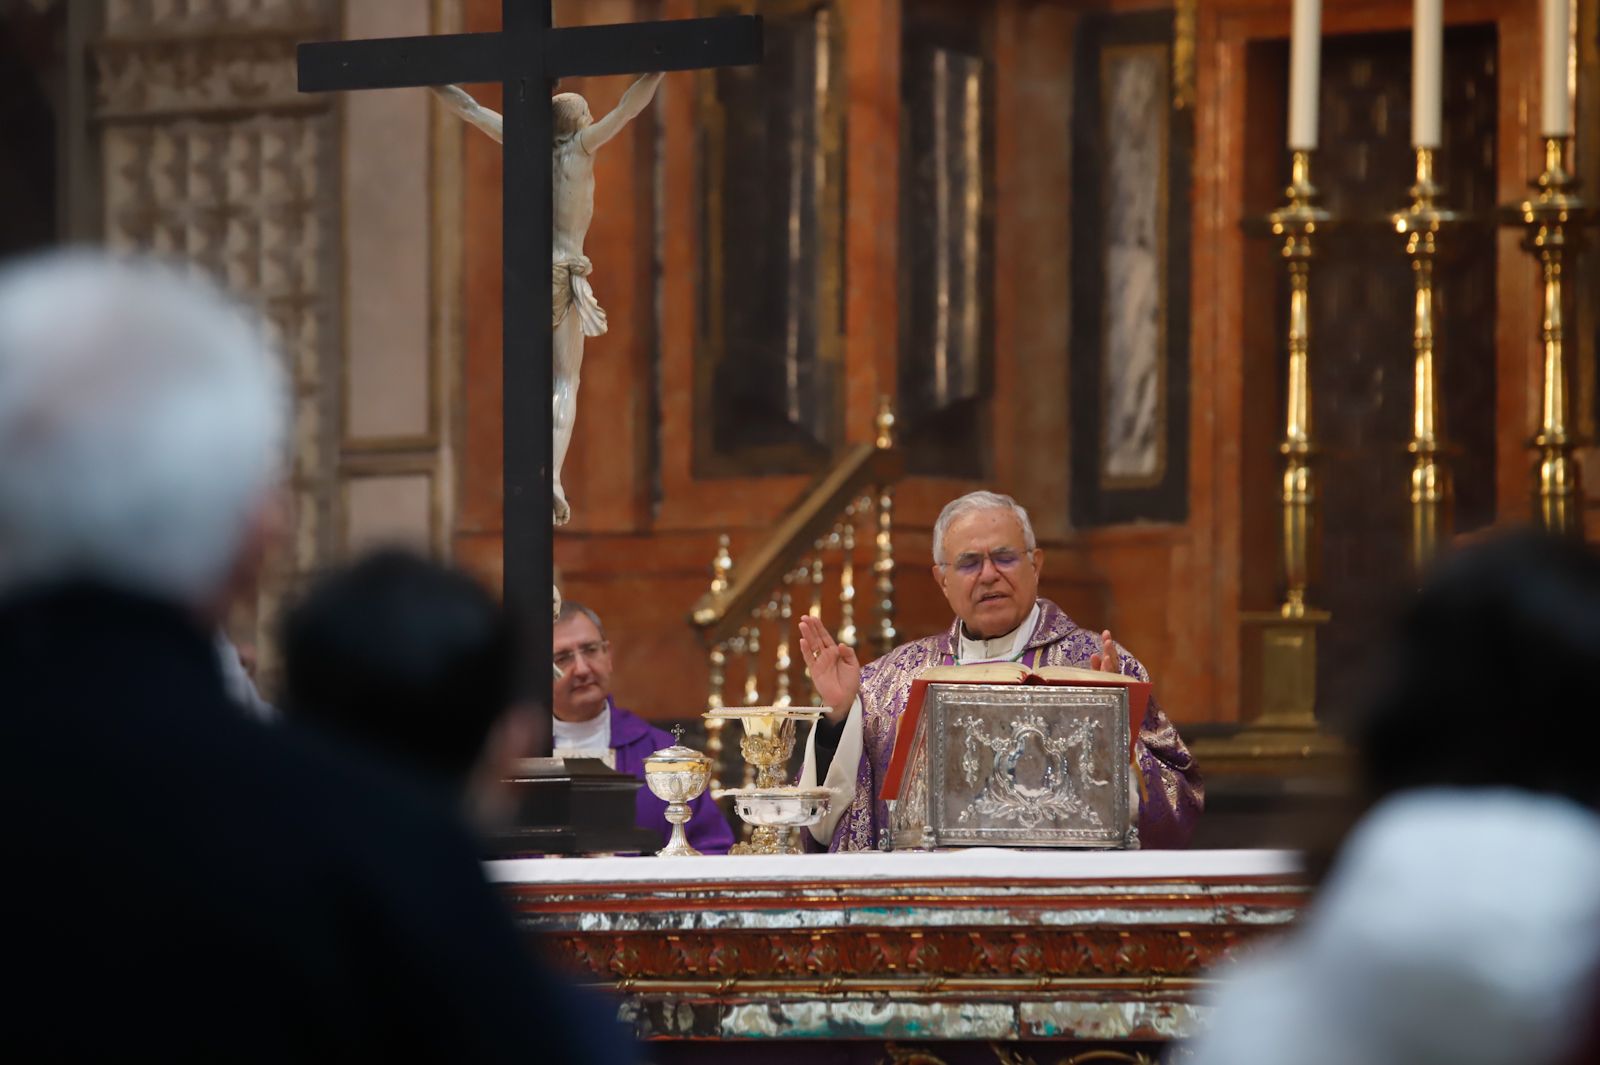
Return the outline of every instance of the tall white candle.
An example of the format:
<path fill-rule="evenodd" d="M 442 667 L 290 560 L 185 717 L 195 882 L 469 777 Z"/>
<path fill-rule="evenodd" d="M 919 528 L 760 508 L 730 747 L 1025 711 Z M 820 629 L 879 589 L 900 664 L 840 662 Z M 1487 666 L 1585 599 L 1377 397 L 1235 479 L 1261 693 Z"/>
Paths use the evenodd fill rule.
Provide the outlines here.
<path fill-rule="evenodd" d="M 1413 38 L 1412 142 L 1415 147 L 1438 148 L 1441 143 L 1442 109 L 1442 41 L 1443 33 L 1442 0 L 1415 0 Z"/>
<path fill-rule="evenodd" d="M 1568 84 L 1569 0 L 1543 0 L 1542 94 L 1541 131 L 1544 137 L 1565 137 L 1572 133 Z"/>
<path fill-rule="evenodd" d="M 1290 58 L 1290 85 L 1288 145 L 1292 150 L 1313 150 L 1317 147 L 1320 49 L 1321 0 L 1294 0 Z"/>

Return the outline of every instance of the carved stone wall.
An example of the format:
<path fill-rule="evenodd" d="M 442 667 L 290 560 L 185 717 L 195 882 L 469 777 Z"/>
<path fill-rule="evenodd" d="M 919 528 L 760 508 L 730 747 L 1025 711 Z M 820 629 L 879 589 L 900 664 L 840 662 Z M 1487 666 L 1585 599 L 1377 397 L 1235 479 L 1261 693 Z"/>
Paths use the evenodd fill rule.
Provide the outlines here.
<path fill-rule="evenodd" d="M 93 114 L 100 155 L 104 240 L 112 248 L 139 248 L 178 255 L 210 273 L 263 310 L 284 353 L 294 394 L 294 425 L 285 459 L 291 533 L 267 561 L 255 603 L 241 605 L 234 632 L 260 647 L 262 675 L 268 687 L 277 669 L 270 639 L 285 591 L 302 575 L 329 556 L 333 543 L 332 507 L 337 483 L 334 430 L 338 396 L 338 127 L 332 98 L 300 95 L 295 88 L 295 43 L 338 35 L 339 7 L 335 0 L 110 0 L 92 46 Z"/>

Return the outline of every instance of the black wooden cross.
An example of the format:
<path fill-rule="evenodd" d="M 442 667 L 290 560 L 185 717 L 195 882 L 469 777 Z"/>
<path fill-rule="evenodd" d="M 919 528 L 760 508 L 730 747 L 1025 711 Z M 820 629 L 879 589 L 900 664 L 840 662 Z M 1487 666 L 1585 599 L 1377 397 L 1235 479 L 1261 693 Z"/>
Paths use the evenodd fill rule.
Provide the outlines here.
<path fill-rule="evenodd" d="M 495 32 L 302 44 L 297 49 L 301 92 L 392 88 L 499 81 L 503 83 L 503 419 L 503 537 L 505 594 L 525 615 L 530 648 L 551 646 L 551 617 L 545 604 L 552 584 L 552 508 L 551 199 L 552 116 L 549 98 L 558 78 L 676 70 L 757 63 L 763 55 L 760 18 L 744 16 L 563 28 L 551 27 L 551 0 L 502 0 L 502 31 Z"/>

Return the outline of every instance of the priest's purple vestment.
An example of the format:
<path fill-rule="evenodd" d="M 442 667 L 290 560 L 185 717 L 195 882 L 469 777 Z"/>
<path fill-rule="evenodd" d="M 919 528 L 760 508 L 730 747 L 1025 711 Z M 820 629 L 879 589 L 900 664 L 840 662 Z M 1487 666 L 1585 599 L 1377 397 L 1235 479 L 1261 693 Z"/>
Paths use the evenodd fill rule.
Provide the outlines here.
<path fill-rule="evenodd" d="M 872 849 L 878 845 L 880 828 L 887 825 L 887 806 L 878 795 L 895 739 L 896 724 L 905 707 L 913 681 L 927 668 L 956 664 L 959 647 L 959 619 L 948 631 L 900 646 L 863 668 L 860 694 L 861 748 L 853 798 L 836 821 L 827 847 L 831 851 Z M 1142 777 L 1138 822 L 1141 847 L 1169 848 L 1186 846 L 1204 803 L 1203 782 L 1191 755 L 1152 694 L 1136 742 L 1137 765 Z M 1016 660 L 1029 669 L 1050 666 L 1089 667 L 1090 656 L 1100 650 L 1100 635 L 1078 625 L 1055 604 L 1041 597 L 1036 621 Z M 1118 645 L 1120 672 L 1143 681 L 1150 679 L 1144 666 Z"/>

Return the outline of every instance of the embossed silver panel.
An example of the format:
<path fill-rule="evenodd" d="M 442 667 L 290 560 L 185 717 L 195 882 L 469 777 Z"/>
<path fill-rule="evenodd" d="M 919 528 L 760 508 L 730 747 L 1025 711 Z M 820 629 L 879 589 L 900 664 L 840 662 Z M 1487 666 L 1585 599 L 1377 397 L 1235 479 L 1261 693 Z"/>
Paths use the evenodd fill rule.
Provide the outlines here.
<path fill-rule="evenodd" d="M 1127 691 L 1116 688 L 1028 685 L 930 684 L 915 732 L 900 801 L 891 805 L 891 836 L 894 847 L 982 846 L 1123 848 L 1136 845 L 1129 795 L 1129 729 Z"/>

